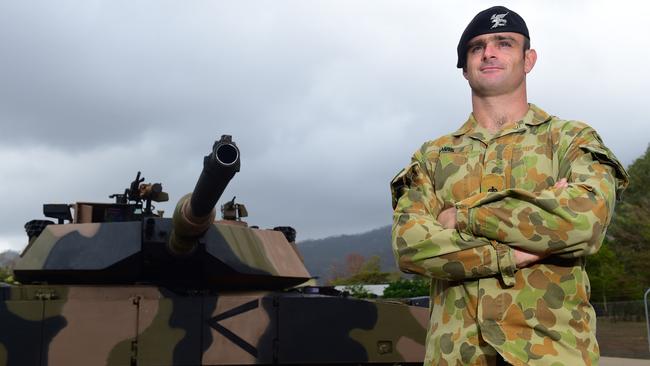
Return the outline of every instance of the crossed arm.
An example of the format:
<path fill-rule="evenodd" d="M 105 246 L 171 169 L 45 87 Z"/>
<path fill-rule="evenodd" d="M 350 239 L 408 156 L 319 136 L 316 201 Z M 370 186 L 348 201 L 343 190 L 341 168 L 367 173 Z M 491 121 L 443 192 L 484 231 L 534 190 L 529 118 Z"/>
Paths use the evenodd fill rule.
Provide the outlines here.
<path fill-rule="evenodd" d="M 536 262 L 549 255 L 572 258 L 595 253 L 600 245 L 614 205 L 615 191 L 626 183 L 626 173 L 612 155 L 612 161 L 600 161 L 590 150 L 576 147 L 570 153 L 566 176 L 544 191 L 535 193 L 512 189 L 496 193 L 482 193 L 457 203 L 455 207 L 443 208 L 435 195 L 433 185 L 423 167 L 415 157 L 400 194 L 396 195 L 393 231 L 393 248 L 400 267 L 403 271 L 450 280 L 461 280 L 500 275 L 506 285 L 513 284 L 516 270 Z"/>
<path fill-rule="evenodd" d="M 522 268 L 532 264 L 544 258 L 547 255 L 533 253 L 515 248 L 512 248 L 517 268 Z M 436 220 L 446 229 L 455 229 L 457 222 L 456 218 L 457 210 L 455 207 L 449 207 L 440 212 Z M 568 186 L 567 178 L 563 178 L 554 184 L 554 189 L 567 188 Z"/>

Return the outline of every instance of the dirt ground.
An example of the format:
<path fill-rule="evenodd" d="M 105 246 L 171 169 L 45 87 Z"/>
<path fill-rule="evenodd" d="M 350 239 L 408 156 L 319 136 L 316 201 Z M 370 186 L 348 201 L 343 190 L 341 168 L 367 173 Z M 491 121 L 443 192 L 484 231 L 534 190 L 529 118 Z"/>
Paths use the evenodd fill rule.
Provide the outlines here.
<path fill-rule="evenodd" d="M 598 319 L 597 326 L 597 338 L 599 343 L 601 355 L 607 357 L 615 357 L 645 359 L 650 359 L 650 354 L 648 342 L 646 324 L 643 322 L 635 322 L 621 321 L 615 322 L 602 319 Z"/>

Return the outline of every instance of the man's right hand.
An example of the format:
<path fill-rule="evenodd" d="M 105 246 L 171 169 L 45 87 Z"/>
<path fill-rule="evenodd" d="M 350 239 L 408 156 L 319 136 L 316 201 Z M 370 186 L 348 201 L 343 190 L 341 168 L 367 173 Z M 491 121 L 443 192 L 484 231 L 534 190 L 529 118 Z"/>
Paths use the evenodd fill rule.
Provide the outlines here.
<path fill-rule="evenodd" d="M 569 184 L 566 178 L 562 178 L 554 184 L 554 188 L 568 188 Z"/>
<path fill-rule="evenodd" d="M 449 229 L 455 229 L 457 221 L 456 216 L 457 211 L 455 207 L 452 206 L 441 211 L 437 218 L 437 220 L 444 228 Z"/>
<path fill-rule="evenodd" d="M 515 261 L 518 268 L 523 268 L 540 260 L 545 256 L 523 251 L 518 249 L 512 248 L 514 252 Z"/>

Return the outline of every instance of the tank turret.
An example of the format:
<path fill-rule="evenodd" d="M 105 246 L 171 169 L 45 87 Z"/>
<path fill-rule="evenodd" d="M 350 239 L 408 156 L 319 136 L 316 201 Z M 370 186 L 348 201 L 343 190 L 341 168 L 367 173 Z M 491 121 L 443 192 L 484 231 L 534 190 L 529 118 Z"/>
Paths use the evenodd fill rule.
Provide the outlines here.
<path fill-rule="evenodd" d="M 45 205 L 46 213 L 59 220 L 59 224 L 38 222 L 30 225 L 31 240 L 14 269 L 16 279 L 24 283 L 37 282 L 64 284 L 77 283 L 153 283 L 176 289 L 282 289 L 306 282 L 310 277 L 295 248 L 281 231 L 250 228 L 235 220 L 222 220 L 215 224 L 215 206 L 226 187 L 240 168 L 240 151 L 229 135 L 223 135 L 203 161 L 203 169 L 193 191 L 178 201 L 172 220 L 154 212 L 151 202 L 168 200 L 160 183 L 145 185 L 139 173 L 124 194 L 110 195 L 116 199 L 116 203 L 77 203 L 71 206 L 76 211 L 73 219 L 67 205 Z M 72 219 L 72 223 L 62 223 L 66 219 Z"/>

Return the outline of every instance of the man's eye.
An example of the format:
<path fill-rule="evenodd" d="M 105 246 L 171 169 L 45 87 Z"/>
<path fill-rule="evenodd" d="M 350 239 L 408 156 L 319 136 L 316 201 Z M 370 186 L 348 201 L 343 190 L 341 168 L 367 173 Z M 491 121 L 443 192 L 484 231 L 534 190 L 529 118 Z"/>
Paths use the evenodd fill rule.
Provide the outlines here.
<path fill-rule="evenodd" d="M 470 52 L 475 53 L 480 51 L 481 49 L 482 51 L 482 46 L 478 45 L 474 46 L 473 45 L 470 49 Z"/>
<path fill-rule="evenodd" d="M 500 47 L 511 47 L 511 43 L 507 41 L 501 41 L 499 44 Z"/>

